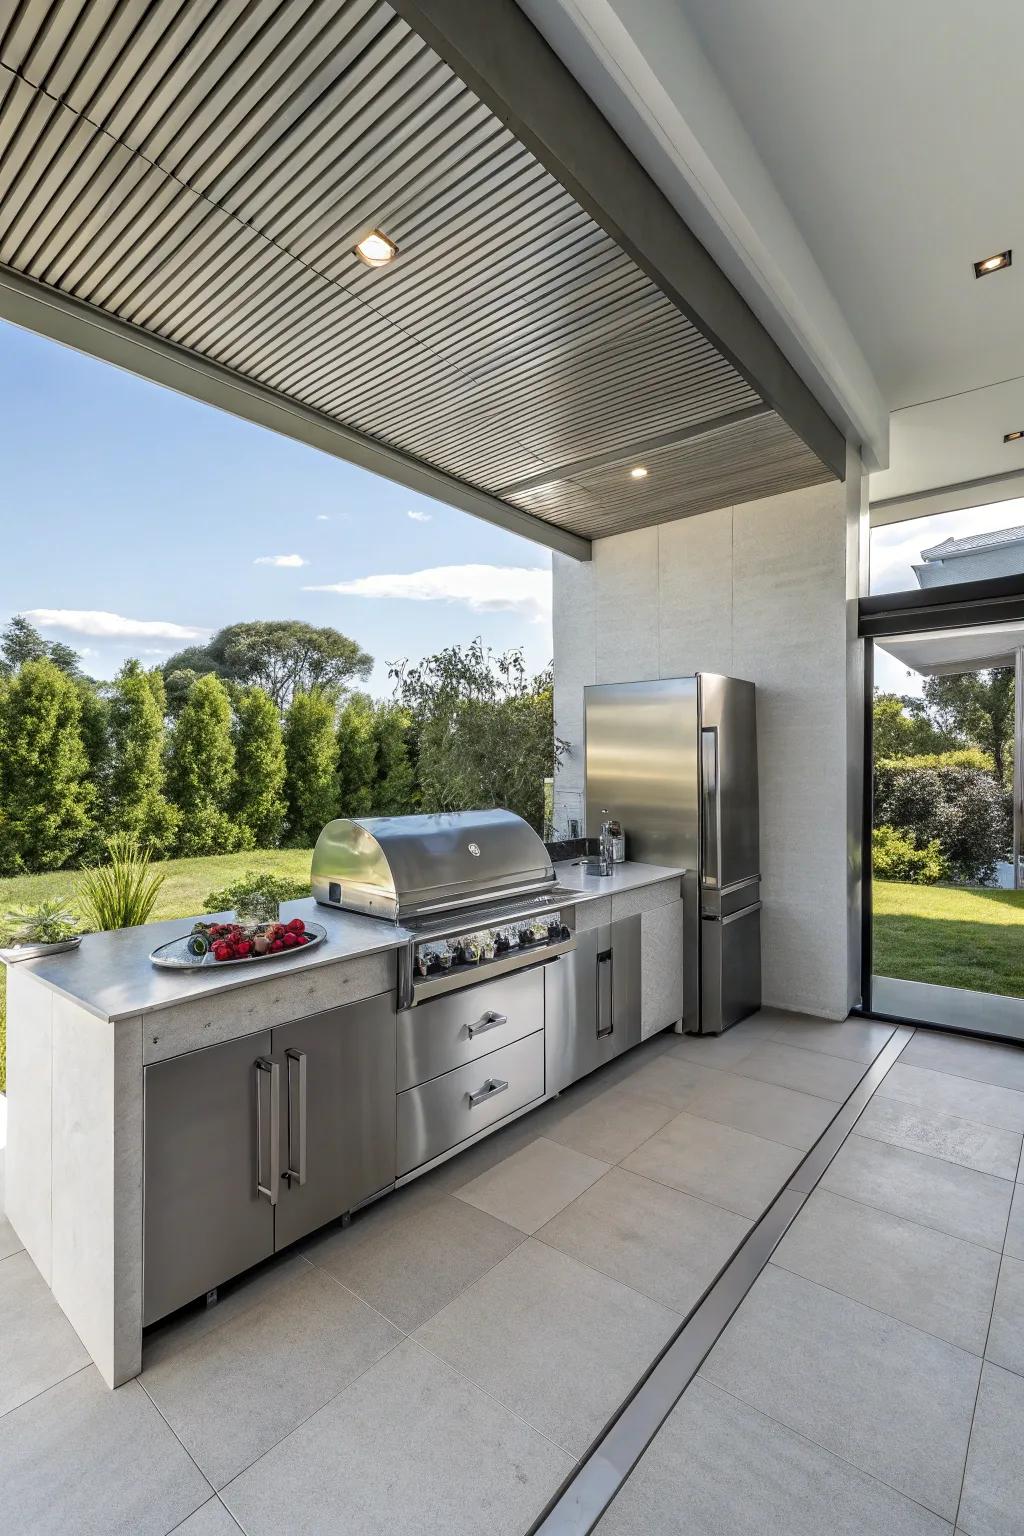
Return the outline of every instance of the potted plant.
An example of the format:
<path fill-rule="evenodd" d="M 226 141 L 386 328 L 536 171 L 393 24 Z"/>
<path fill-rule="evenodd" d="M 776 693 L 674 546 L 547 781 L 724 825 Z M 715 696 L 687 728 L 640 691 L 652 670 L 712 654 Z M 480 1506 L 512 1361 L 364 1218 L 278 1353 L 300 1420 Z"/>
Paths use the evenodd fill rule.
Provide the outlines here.
<path fill-rule="evenodd" d="M 309 895 L 309 886 L 266 871 L 261 872 L 250 870 L 229 886 L 208 894 L 203 909 L 208 913 L 233 911 L 239 923 L 261 925 L 276 923 L 280 918 L 280 903 Z"/>
<path fill-rule="evenodd" d="M 0 959 L 9 964 L 26 959 L 77 948 L 81 941 L 76 917 L 62 898 L 50 898 L 28 907 L 9 911 L 6 915 L 0 931 L 3 946 L 0 950 Z"/>

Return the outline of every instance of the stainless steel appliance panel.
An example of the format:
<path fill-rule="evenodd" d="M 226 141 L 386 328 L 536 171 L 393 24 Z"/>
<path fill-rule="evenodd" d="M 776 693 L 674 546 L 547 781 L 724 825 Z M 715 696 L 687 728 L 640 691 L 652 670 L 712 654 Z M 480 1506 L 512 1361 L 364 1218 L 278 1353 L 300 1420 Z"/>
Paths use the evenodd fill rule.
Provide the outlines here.
<path fill-rule="evenodd" d="M 538 1030 L 544 1023 L 544 986 L 542 968 L 538 966 L 440 996 L 412 1008 L 400 1010 L 397 1017 L 397 1086 L 399 1091 L 418 1085 Z"/>
<path fill-rule="evenodd" d="M 761 1006 L 760 901 L 720 918 L 704 917 L 701 922 L 701 1027 L 703 1033 L 719 1033 L 752 1014 Z"/>
<path fill-rule="evenodd" d="M 610 816 L 623 823 L 629 860 L 696 869 L 700 850 L 698 750 L 698 680 L 693 677 L 637 683 L 592 685 L 585 689 L 586 813 L 588 836 L 597 836 L 602 822 Z"/>
<path fill-rule="evenodd" d="M 545 1029 L 546 1083 L 548 1093 L 557 1092 L 641 1041 L 641 915 L 636 915 L 577 934 L 576 949 L 545 967 Z"/>
<path fill-rule="evenodd" d="M 754 684 L 713 674 L 700 674 L 701 802 L 702 851 L 701 882 L 703 889 L 729 887 L 759 874 L 759 809 Z"/>
<path fill-rule="evenodd" d="M 258 1194 L 258 1184 L 269 1190 L 277 1156 L 270 1139 L 279 1079 L 272 1071 L 270 1032 L 200 1050 L 146 1068 L 144 1094 L 144 1324 L 150 1324 L 273 1253 L 275 1211 L 268 1195 Z"/>
<path fill-rule="evenodd" d="M 272 1059 L 280 1068 L 280 1192 L 276 1208 L 275 1247 L 279 1250 L 394 1184 L 395 1176 L 395 1064 L 396 1018 L 393 992 L 313 1015 L 273 1030 Z"/>
<path fill-rule="evenodd" d="M 544 1031 L 540 1030 L 434 1079 L 400 1093 L 397 1098 L 398 1174 L 405 1175 L 545 1094 Z"/>

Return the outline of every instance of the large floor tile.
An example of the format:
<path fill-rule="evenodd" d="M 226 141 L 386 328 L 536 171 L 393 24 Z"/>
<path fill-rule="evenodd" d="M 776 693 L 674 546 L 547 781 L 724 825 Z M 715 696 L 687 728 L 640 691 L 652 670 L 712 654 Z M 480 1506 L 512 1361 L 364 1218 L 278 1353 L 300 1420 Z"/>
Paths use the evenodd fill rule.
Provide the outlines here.
<path fill-rule="evenodd" d="M 900 1056 L 900 1062 L 905 1065 L 930 1069 L 1006 1088 L 1024 1091 L 1024 1047 L 975 1039 L 959 1035 L 924 1029 L 919 1029 Z"/>
<path fill-rule="evenodd" d="M 957 1527 L 969 1536 L 1020 1536 L 1024 1519 L 1024 1459 L 1020 1452 L 1024 1440 L 1024 1377 L 987 1363 L 984 1368 L 972 1433 Z"/>
<path fill-rule="evenodd" d="M 994 1252 L 887 1212 L 819 1189 L 814 1193 L 772 1257 L 774 1263 L 979 1355 L 983 1353 L 999 1269 L 999 1256 Z"/>
<path fill-rule="evenodd" d="M 209 1498 L 212 1491 L 137 1383 L 131 1382 L 113 1393 L 90 1366 L 4 1417 L 0 1431 L 0 1529 L 39 1536 L 164 1536 Z"/>
<path fill-rule="evenodd" d="M 689 1311 L 750 1230 L 751 1222 L 726 1210 L 615 1167 L 537 1233 L 537 1238 L 682 1314 Z"/>
<path fill-rule="evenodd" d="M 180 1525 L 175 1528 L 171 1536 L 239 1536 L 239 1527 L 219 1498 L 213 1497 Z"/>
<path fill-rule="evenodd" d="M 732 1069 L 741 1075 L 790 1088 L 841 1103 L 848 1097 L 865 1071 L 863 1065 L 819 1051 L 807 1050 L 778 1041 L 768 1041 L 760 1044 Z"/>
<path fill-rule="evenodd" d="M 803 1150 L 808 1149 L 818 1138 L 837 1111 L 836 1103 L 781 1086 L 726 1072 L 707 1072 L 704 1081 L 694 1088 L 682 1108 L 693 1114 Z"/>
<path fill-rule="evenodd" d="M 1024 1375 L 1024 1261 L 1003 1255 L 986 1354 L 987 1358 L 998 1365 Z"/>
<path fill-rule="evenodd" d="M 521 1536 L 571 1469 L 572 1459 L 434 1356 L 407 1340 L 228 1486 L 222 1498 L 250 1536 L 458 1536 Z"/>
<path fill-rule="evenodd" d="M 865 1065 L 872 1062 L 891 1036 L 894 1026 L 861 1020 L 849 1019 L 839 1022 L 804 1019 L 796 1015 L 788 1015 L 773 1033 L 772 1038 L 787 1045 L 818 1051 Z"/>
<path fill-rule="evenodd" d="M 312 1263 L 328 1272 L 407 1333 L 414 1330 L 523 1241 L 523 1233 L 459 1199 L 447 1195 L 437 1202 L 409 1209 L 400 1206 L 390 1217 L 386 1209 L 368 1212 L 369 1221 L 356 1217 L 350 1227 L 330 1231 L 306 1246 L 304 1253 Z"/>
<path fill-rule="evenodd" d="M 1002 1087 L 936 1070 L 904 1064 L 901 1059 L 886 1076 L 877 1091 L 881 1096 L 919 1105 L 966 1119 L 1020 1133 L 1024 1131 L 1024 1091 Z"/>
<path fill-rule="evenodd" d="M 402 1337 L 397 1329 L 329 1275 L 309 1265 L 305 1271 L 273 1291 L 267 1299 L 177 1353 L 169 1353 L 140 1378 L 154 1402 L 213 1485 L 219 1488 L 376 1361 Z"/>
<path fill-rule="evenodd" d="M 1010 1218 L 1006 1232 L 1004 1252 L 1009 1256 L 1024 1260 L 1024 1186 L 1017 1184 L 1014 1190 Z"/>
<path fill-rule="evenodd" d="M 418 1331 L 415 1337 L 563 1448 L 577 1457 L 585 1450 L 679 1324 L 680 1315 L 540 1242 L 529 1240 Z"/>
<path fill-rule="evenodd" d="M 747 1056 L 767 1037 L 764 1031 L 753 1033 L 737 1033 L 744 1028 L 741 1024 L 720 1035 L 683 1035 L 675 1038 L 668 1054 L 707 1068 L 730 1070 Z"/>
<path fill-rule="evenodd" d="M 772 1265 L 764 1271 L 701 1370 L 707 1379 L 949 1520 L 955 1516 L 981 1361 L 954 1346 Z"/>
<path fill-rule="evenodd" d="M 719 1070 L 700 1064 L 699 1060 L 680 1054 L 672 1043 L 658 1059 L 648 1062 L 629 1075 L 629 1086 L 631 1091 L 651 1097 L 678 1112 L 688 1108 L 692 1097 L 700 1088 L 713 1086 L 716 1080 L 723 1075 Z"/>
<path fill-rule="evenodd" d="M 534 1232 L 605 1173 L 609 1165 L 546 1138 L 537 1138 L 528 1145 L 456 1191 L 457 1198 L 525 1233 Z"/>
<path fill-rule="evenodd" d="M 23 1251 L 23 1244 L 12 1226 L 2 1213 L 2 1206 L 0 1206 L 0 1261 L 16 1253 Z"/>
<path fill-rule="evenodd" d="M 306 1259 L 293 1249 L 270 1260 L 218 1288 L 218 1301 L 211 1306 L 200 1301 L 148 1329 L 143 1339 L 143 1367 L 148 1370 L 166 1357 L 176 1355 L 199 1339 L 232 1321 L 257 1305 L 266 1302 L 281 1286 L 310 1271 Z"/>
<path fill-rule="evenodd" d="M 824 1174 L 821 1186 L 844 1196 L 873 1205 L 968 1241 L 1001 1251 L 1013 1186 L 1008 1181 L 936 1158 L 854 1134 L 848 1139 Z"/>
<path fill-rule="evenodd" d="M 545 1132 L 550 1139 L 585 1155 L 612 1164 L 620 1162 L 672 1118 L 673 1110 L 659 1101 L 631 1091 L 627 1085 L 608 1090 L 553 1123 Z"/>
<path fill-rule="evenodd" d="M 825 1450 L 699 1378 L 689 1388 L 598 1527 L 601 1536 L 723 1536 L 862 1536 L 951 1536 L 950 1524 Z"/>
<path fill-rule="evenodd" d="M 20 1251 L 0 1261 L 0 1416 L 88 1365 L 90 1357 L 26 1252 Z"/>
<path fill-rule="evenodd" d="M 905 1103 L 898 1099 L 881 1097 L 876 1094 L 856 1123 L 857 1133 L 1004 1178 L 1013 1179 L 1020 1154 L 1021 1136 L 1016 1132 L 967 1120 L 922 1106 Z"/>
<path fill-rule="evenodd" d="M 682 1112 L 622 1162 L 624 1168 L 751 1218 L 758 1218 L 789 1177 L 802 1155 L 799 1150 L 699 1117 Z"/>

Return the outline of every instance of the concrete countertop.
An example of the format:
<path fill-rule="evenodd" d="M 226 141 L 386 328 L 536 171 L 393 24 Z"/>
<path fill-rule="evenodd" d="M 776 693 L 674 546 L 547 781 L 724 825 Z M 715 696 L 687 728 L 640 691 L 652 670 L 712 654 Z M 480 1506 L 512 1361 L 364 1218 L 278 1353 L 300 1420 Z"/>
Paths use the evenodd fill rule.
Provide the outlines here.
<path fill-rule="evenodd" d="M 277 963 L 258 967 L 210 966 L 192 971 L 158 969 L 149 958 L 156 946 L 187 933 L 196 918 L 181 918 L 113 932 L 85 935 L 79 949 L 17 964 L 17 969 L 100 1018 L 111 1022 L 141 1016 L 185 1002 L 280 978 L 285 973 L 307 971 L 401 948 L 413 937 L 409 930 L 383 920 L 325 907 L 308 898 L 282 904 L 282 920 L 298 916 L 326 927 L 328 937 L 323 944 Z M 617 866 L 608 877 L 588 876 L 574 860 L 553 865 L 559 884 L 575 893 L 582 902 L 683 876 L 681 869 L 629 862 Z"/>

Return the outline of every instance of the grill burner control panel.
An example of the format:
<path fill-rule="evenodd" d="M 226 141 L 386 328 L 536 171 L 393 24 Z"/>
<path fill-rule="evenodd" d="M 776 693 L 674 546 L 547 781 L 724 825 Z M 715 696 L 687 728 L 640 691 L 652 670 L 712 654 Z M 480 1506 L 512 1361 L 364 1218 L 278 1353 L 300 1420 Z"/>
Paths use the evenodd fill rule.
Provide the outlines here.
<path fill-rule="evenodd" d="M 551 958 L 575 946 L 573 906 L 564 909 L 551 904 L 551 897 L 462 914 L 464 927 L 454 920 L 442 926 L 432 922 L 400 958 L 399 1007 L 409 1007 L 429 997 Z"/>

